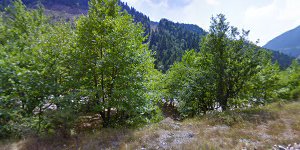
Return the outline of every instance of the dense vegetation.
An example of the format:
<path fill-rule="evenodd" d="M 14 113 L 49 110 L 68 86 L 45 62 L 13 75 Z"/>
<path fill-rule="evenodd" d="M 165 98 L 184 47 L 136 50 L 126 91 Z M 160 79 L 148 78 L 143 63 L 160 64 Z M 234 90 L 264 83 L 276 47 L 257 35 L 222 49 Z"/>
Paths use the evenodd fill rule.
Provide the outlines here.
<path fill-rule="evenodd" d="M 54 22 L 50 17 L 45 15 L 43 9 L 27 9 L 21 0 L 17 0 L 1 13 L 0 24 L 0 138 L 17 137 L 33 134 L 43 135 L 60 134 L 65 137 L 77 133 L 76 127 L 84 117 L 96 116 L 101 122 L 95 128 L 101 128 L 125 126 L 130 127 L 160 120 L 162 116 L 159 107 L 163 99 L 171 103 L 178 102 L 177 107 L 182 118 L 205 114 L 209 111 L 225 110 L 257 106 L 283 99 L 287 100 L 299 98 L 300 94 L 300 66 L 296 60 L 287 70 L 280 70 L 279 65 L 271 62 L 272 58 L 270 53 L 247 40 L 249 31 L 240 31 L 236 28 L 229 25 L 224 15 L 220 14 L 213 18 L 209 32 L 202 39 L 201 45 L 196 45 L 199 35 L 188 30 L 199 30 L 195 26 L 176 24 L 163 19 L 158 25 L 156 39 L 162 38 L 158 42 L 157 48 L 166 44 L 173 46 L 176 52 L 166 47 L 167 51 L 155 55 L 172 56 L 169 61 L 159 58 L 157 62 L 164 61 L 167 65 L 160 69 L 165 71 L 174 61 L 178 61 L 164 74 L 154 68 L 155 59 L 151 55 L 143 27 L 143 25 L 134 23 L 132 16 L 122 10 L 117 0 L 90 0 L 88 14 L 80 17 L 74 23 L 63 20 Z M 186 42 L 187 38 L 192 38 L 191 42 Z M 169 29 L 163 30 L 163 26 Z M 185 49 L 191 49 L 185 53 Z M 165 39 L 171 40 L 162 42 Z M 182 60 L 178 59 L 182 56 Z"/>
<path fill-rule="evenodd" d="M 204 30 L 195 25 L 183 24 L 178 23 L 174 23 L 166 19 L 162 19 L 158 24 L 156 28 L 154 28 L 151 34 L 150 45 L 150 49 L 156 52 L 156 68 L 163 71 L 167 71 L 171 65 L 175 62 L 180 60 L 185 51 L 189 49 L 194 49 L 199 51 L 199 44 L 201 39 L 206 33 Z"/>
<path fill-rule="evenodd" d="M 5 138 L 5 133 L 16 132 L 23 133 L 15 130 L 25 126 L 41 132 L 55 128 L 66 127 L 80 115 L 89 114 L 101 114 L 104 128 L 114 123 L 121 124 L 132 124 L 147 121 L 155 116 L 155 109 L 151 82 L 157 71 L 154 68 L 153 60 L 147 46 L 142 43 L 145 39 L 141 25 L 134 24 L 128 14 L 121 12 L 116 1 L 106 0 L 102 1 L 94 0 L 90 2 L 91 7 L 87 16 L 82 16 L 77 20 L 75 29 L 68 23 L 63 21 L 54 23 L 44 14 L 42 9 L 28 10 L 20 1 L 16 1 L 1 17 L 1 88 L 1 133 Z M 54 106 L 56 115 L 48 114 L 46 110 Z M 111 110 L 115 115 L 111 118 Z M 62 117 L 61 119 L 51 117 Z M 52 121 L 61 121 L 54 123 Z"/>
<path fill-rule="evenodd" d="M 182 62 L 176 63 L 170 70 L 167 75 L 168 80 L 167 83 L 168 91 L 171 99 L 174 98 L 178 100 L 180 104 L 180 109 L 183 114 L 190 116 L 205 113 L 210 110 L 221 108 L 223 111 L 234 107 L 238 108 L 248 104 L 266 102 L 274 94 L 267 95 L 270 90 L 268 88 L 273 88 L 277 78 L 273 77 L 265 77 L 266 75 L 271 76 L 275 75 L 278 66 L 272 64 L 269 54 L 264 50 L 259 48 L 249 41 L 247 39 L 248 31 L 239 32 L 237 28 L 229 26 L 224 15 L 218 15 L 217 17 L 212 19 L 212 23 L 209 34 L 202 40 L 200 52 L 196 52 L 194 49 L 184 54 Z M 272 85 L 265 85 L 270 82 Z"/>

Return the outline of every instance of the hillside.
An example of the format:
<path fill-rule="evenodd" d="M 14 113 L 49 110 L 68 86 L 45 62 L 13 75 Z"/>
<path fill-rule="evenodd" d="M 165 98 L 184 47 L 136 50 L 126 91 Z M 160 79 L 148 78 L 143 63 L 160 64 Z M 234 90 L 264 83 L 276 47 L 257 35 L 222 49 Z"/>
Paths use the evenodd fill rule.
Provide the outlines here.
<path fill-rule="evenodd" d="M 144 27 L 145 31 L 145 35 L 149 35 L 148 39 L 150 43 L 149 48 L 156 53 L 156 60 L 155 64 L 156 68 L 164 72 L 167 71 L 174 62 L 181 60 L 182 54 L 187 50 L 192 49 L 199 50 L 199 44 L 201 40 L 201 37 L 205 35 L 206 31 L 200 27 L 196 25 L 189 24 L 175 23 L 167 19 L 163 19 L 158 22 L 152 22 L 148 16 L 138 11 L 134 8 L 127 5 L 127 4 L 120 1 L 119 4 L 123 10 L 125 10 L 134 17 L 134 21 L 142 23 Z M 88 0 L 45 0 L 41 2 L 45 6 L 47 14 L 53 15 L 57 19 L 62 18 L 66 18 L 69 20 L 73 20 L 73 18 L 87 13 L 88 7 Z M 273 62 L 277 61 L 280 64 L 281 68 L 287 68 L 291 63 L 294 58 L 287 56 L 283 53 L 273 52 Z M 34 7 L 38 4 L 37 0 L 22 0 L 27 6 Z M 0 4 L 4 6 L 8 5 L 11 0 L 0 0 Z"/>
<path fill-rule="evenodd" d="M 299 26 L 295 28 L 282 34 L 268 42 L 264 47 L 272 50 L 281 52 L 290 56 L 297 57 L 299 57 L 300 55 L 300 41 L 299 43 L 300 35 L 300 26 Z"/>
<path fill-rule="evenodd" d="M 206 31 L 199 27 L 195 25 L 187 24 L 175 23 L 166 19 L 162 19 L 155 28 L 153 28 L 150 39 L 150 49 L 156 52 L 156 64 L 158 69 L 164 71 L 168 70 L 171 65 L 176 61 L 179 61 L 186 50 L 194 49 L 199 51 L 199 44 L 202 36 L 206 35 Z"/>
<path fill-rule="evenodd" d="M 281 52 L 269 50 L 267 49 L 268 51 L 272 52 L 272 61 L 274 62 L 278 62 L 278 65 L 279 63 L 281 69 L 284 69 L 289 67 L 292 63 L 292 61 L 296 58 L 285 54 Z"/>

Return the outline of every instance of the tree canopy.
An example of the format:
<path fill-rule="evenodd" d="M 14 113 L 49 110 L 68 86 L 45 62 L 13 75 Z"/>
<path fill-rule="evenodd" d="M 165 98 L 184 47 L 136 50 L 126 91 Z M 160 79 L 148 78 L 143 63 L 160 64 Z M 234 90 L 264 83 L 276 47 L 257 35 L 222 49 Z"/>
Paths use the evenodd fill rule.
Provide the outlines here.
<path fill-rule="evenodd" d="M 270 54 L 251 43 L 247 38 L 249 31 L 243 31 L 239 32 L 237 28 L 230 26 L 224 15 L 220 14 L 216 17 L 212 18 L 209 33 L 202 40 L 199 52 L 192 50 L 185 53 L 181 62 L 175 63 L 167 74 L 166 88 L 169 88 L 168 93 L 178 100 L 183 114 L 192 115 L 204 113 L 210 110 L 214 110 L 221 107 L 223 111 L 244 104 L 247 106 L 248 101 L 254 98 L 246 94 L 247 89 L 245 89 L 252 79 L 260 74 L 263 74 L 264 69 L 269 63 L 272 67 Z M 269 82 L 274 82 L 275 78 L 271 78 Z M 247 102 L 243 103 L 243 100 L 247 100 Z M 255 87 L 259 89 L 263 87 Z"/>

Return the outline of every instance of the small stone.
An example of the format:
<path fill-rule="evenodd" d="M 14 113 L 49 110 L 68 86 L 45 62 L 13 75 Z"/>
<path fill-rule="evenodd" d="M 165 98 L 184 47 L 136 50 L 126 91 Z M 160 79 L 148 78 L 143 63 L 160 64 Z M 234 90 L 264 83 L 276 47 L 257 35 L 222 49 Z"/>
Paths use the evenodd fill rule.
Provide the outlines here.
<path fill-rule="evenodd" d="M 278 150 L 288 150 L 286 148 L 280 145 L 278 146 Z"/>
<path fill-rule="evenodd" d="M 294 146 L 295 149 L 300 149 L 300 144 L 295 143 Z"/>
<path fill-rule="evenodd" d="M 289 150 L 295 150 L 294 147 L 290 147 Z"/>
<path fill-rule="evenodd" d="M 194 134 L 192 133 L 188 133 L 188 137 L 191 138 L 195 137 L 194 136 Z"/>

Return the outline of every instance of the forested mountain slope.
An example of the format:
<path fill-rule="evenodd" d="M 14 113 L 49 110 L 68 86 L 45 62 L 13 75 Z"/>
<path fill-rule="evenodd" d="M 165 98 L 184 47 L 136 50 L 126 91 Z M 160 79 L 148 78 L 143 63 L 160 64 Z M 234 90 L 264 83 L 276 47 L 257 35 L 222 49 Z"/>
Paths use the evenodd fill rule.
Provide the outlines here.
<path fill-rule="evenodd" d="M 175 23 L 166 19 L 162 19 L 158 24 L 157 27 L 152 30 L 151 38 L 150 43 L 150 48 L 154 51 L 156 52 L 156 64 L 158 69 L 164 71 L 168 70 L 171 65 L 176 61 L 180 61 L 181 58 L 183 54 L 186 50 L 193 49 L 199 51 L 199 45 L 202 35 L 203 37 L 206 33 L 203 29 L 195 25 L 187 24 Z"/>
<path fill-rule="evenodd" d="M 272 50 L 281 52 L 290 56 L 297 57 L 299 57 L 300 55 L 300 41 L 299 43 L 300 35 L 300 26 L 299 26 L 295 28 L 282 34 L 268 42 L 264 47 Z"/>
<path fill-rule="evenodd" d="M 199 44 L 201 40 L 201 37 L 205 35 L 206 31 L 196 25 L 189 24 L 175 23 L 167 19 L 163 19 L 158 22 L 152 22 L 149 17 L 124 3 L 119 0 L 119 5 L 130 14 L 133 16 L 135 22 L 139 22 L 143 24 L 145 31 L 145 35 L 149 36 L 148 40 L 150 49 L 155 52 L 156 62 L 155 61 L 156 68 L 164 72 L 167 71 L 174 62 L 181 60 L 182 54 L 187 50 L 192 49 L 199 50 Z M 26 0 L 22 0 L 27 6 L 34 7 L 41 3 L 45 6 L 46 10 L 55 15 L 55 18 L 60 17 L 64 17 L 68 19 L 72 19 L 74 17 L 82 14 L 86 14 L 88 9 L 88 0 Z M 283 69 L 289 66 L 294 58 L 287 56 L 282 53 L 277 52 L 273 52 L 273 62 L 277 61 Z M 2 4 L 2 8 L 7 5 L 12 1 L 10 0 L 0 0 L 0 4 Z"/>

